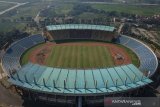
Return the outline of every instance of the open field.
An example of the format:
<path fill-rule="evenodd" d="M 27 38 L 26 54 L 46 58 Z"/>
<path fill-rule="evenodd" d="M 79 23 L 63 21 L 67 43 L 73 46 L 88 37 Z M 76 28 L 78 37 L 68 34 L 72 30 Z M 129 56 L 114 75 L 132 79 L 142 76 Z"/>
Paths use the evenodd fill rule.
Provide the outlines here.
<path fill-rule="evenodd" d="M 16 29 L 23 30 L 26 25 L 25 23 L 20 23 L 6 22 L 0 22 L 0 32 L 3 31 L 4 32 L 8 32 L 14 30 L 12 29 Z"/>
<path fill-rule="evenodd" d="M 27 17 L 35 17 L 38 13 L 39 11 L 45 7 L 46 7 L 47 4 L 41 2 L 39 3 L 29 3 L 25 5 L 22 7 L 20 7 L 16 10 L 19 12 L 15 14 L 11 17 L 13 18 L 16 19 L 14 18 Z"/>
<path fill-rule="evenodd" d="M 105 18 L 107 17 L 103 14 L 97 14 L 89 12 L 84 12 L 78 16 L 78 18 L 83 19 L 90 19 L 101 18 Z M 92 17 L 91 18 L 91 16 L 92 16 Z"/>
<path fill-rule="evenodd" d="M 109 66 L 113 66 L 113 60 L 109 51 L 107 47 L 97 46 L 54 46 L 50 55 L 46 60 L 46 64 L 49 66 L 54 67 L 74 68 L 86 68 L 101 67 L 106 65 Z"/>
<path fill-rule="evenodd" d="M 22 0 L 8 0 L 6 1 L 19 2 L 23 2 L 21 1 L 27 2 L 29 1 L 29 3 L 17 8 L 5 13 L 6 14 L 1 15 L 0 20 L 0 29 L 1 27 L 0 32 L 5 32 L 9 31 L 7 29 L 12 29 L 16 28 L 21 30 L 23 27 L 21 28 L 22 24 L 18 23 L 14 24 L 10 24 L 11 21 L 12 22 L 16 20 L 20 20 L 22 18 L 32 18 L 34 19 L 41 10 L 45 9 L 49 6 L 51 7 L 46 11 L 49 12 L 45 14 L 44 17 L 52 17 L 50 18 L 57 16 L 69 16 L 84 19 L 91 19 L 98 18 L 106 20 L 111 20 L 107 18 L 106 14 L 101 13 L 87 12 L 83 12 L 74 16 L 70 15 L 72 13 L 73 13 L 78 10 L 75 10 L 72 8 L 78 4 L 77 2 L 65 2 L 67 3 L 61 2 L 55 2 L 54 0 L 50 0 L 40 1 L 38 0 L 33 2 L 32 0 L 27 0 L 28 1 Z M 126 13 L 136 14 L 141 15 L 149 16 L 160 13 L 160 6 L 157 5 L 153 6 L 138 6 L 134 5 L 116 4 L 97 4 L 95 3 L 91 4 L 86 4 L 89 5 L 95 9 L 107 11 L 111 12 L 116 10 L 117 14 L 121 12 Z M 8 3 L 0 3 L 0 11 L 1 9 L 3 10 L 6 8 L 11 7 L 8 5 L 14 5 L 16 4 Z M 6 22 L 5 25 L 6 26 L 10 27 L 6 29 L 5 27 L 3 29 L 4 21 L 2 20 L 6 20 L 10 22 L 9 23 Z M 84 5 L 83 3 L 82 5 Z M 93 17 L 90 17 L 91 16 Z"/>
<path fill-rule="evenodd" d="M 8 3 L 4 3 L 0 2 L 0 12 L 13 6 L 15 6 L 15 4 Z"/>
<path fill-rule="evenodd" d="M 71 3 L 67 3 L 65 4 L 61 4 L 56 6 L 56 8 L 54 8 L 54 9 L 57 15 L 58 14 L 68 14 L 73 8 L 73 4 Z"/>
<path fill-rule="evenodd" d="M 125 51 L 129 54 L 131 58 L 131 62 L 136 66 L 139 67 L 140 63 L 140 62 L 137 55 L 132 51 L 128 48 L 121 45 L 118 45 L 119 47 L 125 49 Z"/>
<path fill-rule="evenodd" d="M 16 29 L 23 30 L 27 23 L 12 22 L 15 20 L 18 20 L 22 18 L 20 17 L 26 17 L 24 18 L 28 17 L 32 18 L 37 17 L 35 16 L 39 13 L 38 12 L 49 4 L 50 3 L 48 2 L 47 2 L 48 4 L 47 4 L 41 2 L 38 2 L 34 3 L 29 3 L 23 6 L 17 8 L 6 13 L 2 15 L 1 14 L 0 21 L 0 32 L 7 32 L 16 28 Z M 8 21 L 3 21 L 3 20 L 7 20 Z"/>
<path fill-rule="evenodd" d="M 103 10 L 107 12 L 112 12 L 114 11 L 118 13 L 116 14 L 122 13 L 135 14 L 145 16 L 151 16 L 157 14 L 159 14 L 160 12 L 160 6 L 158 5 L 142 5 L 144 6 L 139 5 L 135 5 L 119 4 L 105 4 L 101 3 L 103 4 L 95 3 L 86 3 L 82 4 L 80 3 L 82 7 L 86 5 L 90 6 L 94 9 L 101 10 Z M 73 10 L 78 3 L 74 2 L 70 2 L 62 3 L 60 2 L 55 5 L 53 6 L 55 7 L 49 7 L 51 8 L 47 10 L 48 12 L 48 16 L 53 17 L 51 16 L 55 16 L 55 12 L 58 15 L 69 15 L 71 11 L 73 13 L 75 12 L 73 11 L 81 12 L 76 10 Z M 85 18 L 89 19 L 94 18 L 106 18 L 106 15 L 102 13 L 98 12 L 100 13 L 95 13 L 91 11 L 89 12 L 84 11 L 81 13 L 76 15 L 79 15 L 75 17 L 80 18 Z M 93 17 L 90 17 L 91 16 Z"/>
<path fill-rule="evenodd" d="M 106 43 L 86 42 L 78 42 L 74 43 L 70 43 L 52 44 L 54 43 L 48 44 L 44 44 L 38 45 L 30 49 L 22 56 L 21 60 L 21 64 L 23 65 L 29 62 L 36 63 L 52 67 L 71 68 L 82 68 L 80 69 L 95 68 L 112 67 L 114 66 L 132 63 L 137 66 L 139 66 L 139 60 L 137 56 L 130 50 L 129 49 L 122 46 L 111 44 Z M 119 60 L 115 59 L 115 57 L 117 54 L 117 53 L 123 56 L 124 58 L 124 60 Z"/>
<path fill-rule="evenodd" d="M 1 18 L 8 18 L 13 19 L 23 17 L 27 17 L 25 16 L 30 17 L 35 17 L 39 11 L 45 7 L 47 6 L 45 5 L 47 5 L 51 2 L 44 2 L 46 3 L 40 2 L 36 2 L 32 3 L 28 3 L 24 5 L 10 11 L 2 15 Z"/>
<path fill-rule="evenodd" d="M 22 65 L 27 64 L 29 60 L 29 56 L 31 53 L 31 52 L 40 47 L 44 45 L 45 44 L 40 44 L 38 45 L 37 45 L 33 47 L 32 48 L 27 50 L 22 56 L 21 59 L 21 63 Z"/>
<path fill-rule="evenodd" d="M 91 4 L 93 8 L 98 9 L 100 9 L 106 11 L 113 11 L 126 13 L 133 14 L 148 16 L 154 15 L 155 14 L 159 14 L 160 12 L 160 7 L 159 5 L 155 6 L 141 6 L 131 5 L 117 4 Z"/>

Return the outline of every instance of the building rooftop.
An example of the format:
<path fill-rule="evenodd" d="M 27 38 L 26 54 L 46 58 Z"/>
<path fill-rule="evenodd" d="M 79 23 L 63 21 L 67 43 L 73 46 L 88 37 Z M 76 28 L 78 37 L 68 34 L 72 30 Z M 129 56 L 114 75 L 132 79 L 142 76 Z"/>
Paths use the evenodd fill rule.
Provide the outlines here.
<path fill-rule="evenodd" d="M 113 32 L 115 29 L 115 27 L 101 25 L 97 25 L 83 24 L 63 24 L 59 25 L 52 25 L 46 26 L 46 27 L 48 31 L 57 30 L 62 30 L 73 29 L 77 29 L 84 30 L 82 29 L 86 30 L 88 29 L 89 30 L 100 30 L 104 31 Z"/>

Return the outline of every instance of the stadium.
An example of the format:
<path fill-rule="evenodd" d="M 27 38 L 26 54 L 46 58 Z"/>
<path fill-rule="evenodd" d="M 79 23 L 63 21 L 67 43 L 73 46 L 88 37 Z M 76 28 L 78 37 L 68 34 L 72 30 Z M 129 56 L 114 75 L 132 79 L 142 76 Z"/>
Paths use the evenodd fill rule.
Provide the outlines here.
<path fill-rule="evenodd" d="M 115 27 L 101 25 L 81 24 L 63 24 L 59 25 L 51 25 L 47 26 L 42 35 L 35 35 L 29 36 L 15 42 L 9 46 L 4 55 L 2 59 L 2 66 L 4 71 L 8 74 L 9 80 L 18 90 L 20 90 L 23 97 L 39 102 L 40 101 L 46 102 L 52 104 L 66 105 L 79 106 L 77 107 L 86 106 L 100 106 L 104 104 L 104 98 L 112 96 L 131 96 L 138 92 L 146 86 L 152 83 L 151 77 L 153 76 L 157 69 L 158 65 L 158 61 L 156 56 L 152 50 L 145 44 L 138 40 L 125 35 L 121 35 L 117 34 Z"/>

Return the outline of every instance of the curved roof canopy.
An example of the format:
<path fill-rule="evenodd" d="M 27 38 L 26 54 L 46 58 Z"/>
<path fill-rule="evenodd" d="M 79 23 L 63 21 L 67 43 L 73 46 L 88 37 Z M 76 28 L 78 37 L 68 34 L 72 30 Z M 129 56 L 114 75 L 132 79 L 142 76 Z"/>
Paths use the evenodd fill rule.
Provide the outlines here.
<path fill-rule="evenodd" d="M 46 27 L 48 31 L 59 30 L 66 30 L 73 29 L 88 30 L 98 30 L 112 32 L 115 30 L 115 27 L 108 26 L 102 25 L 97 25 L 83 24 L 62 24 L 60 25 L 52 25 L 46 26 Z"/>
<path fill-rule="evenodd" d="M 81 95 L 100 94 L 106 94 L 115 93 L 132 89 L 140 87 L 152 82 L 153 81 L 143 75 L 139 69 L 132 64 L 120 66 L 118 67 L 108 68 L 84 70 L 68 69 L 53 68 L 39 65 L 30 63 L 26 65 L 22 68 L 22 69 L 13 75 L 11 77 L 9 81 L 18 86 L 32 90 L 33 90 L 46 93 L 57 94 Z"/>

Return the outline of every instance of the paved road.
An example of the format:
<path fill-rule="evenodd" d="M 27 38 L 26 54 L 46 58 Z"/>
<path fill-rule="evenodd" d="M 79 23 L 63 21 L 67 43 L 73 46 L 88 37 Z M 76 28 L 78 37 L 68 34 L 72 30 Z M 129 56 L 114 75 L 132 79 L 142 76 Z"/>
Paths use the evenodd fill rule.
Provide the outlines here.
<path fill-rule="evenodd" d="M 41 12 L 42 11 L 39 11 L 34 19 L 34 20 L 38 25 L 39 23 L 39 16 Z"/>
<path fill-rule="evenodd" d="M 119 35 L 124 25 L 124 23 L 122 23 L 118 29 L 117 33 L 118 31 L 118 33 Z"/>
<path fill-rule="evenodd" d="M 0 16 L 1 15 L 14 9 L 24 5 L 30 2 L 21 3 L 11 2 L 0 1 L 0 2 L 7 3 L 12 3 L 16 4 L 16 5 L 5 10 L 0 12 Z"/>

